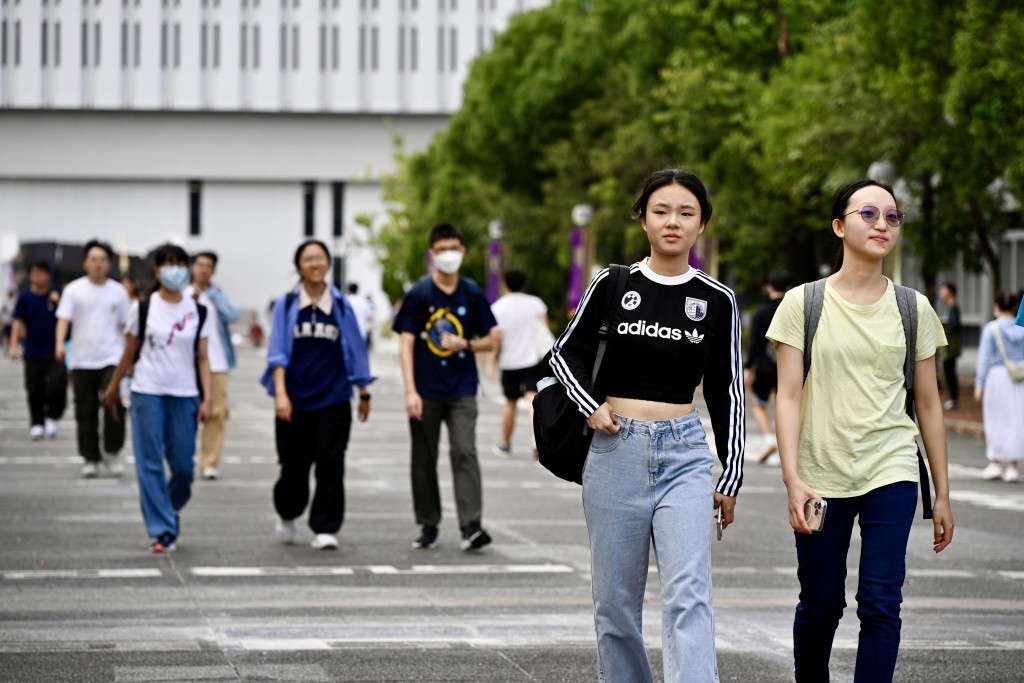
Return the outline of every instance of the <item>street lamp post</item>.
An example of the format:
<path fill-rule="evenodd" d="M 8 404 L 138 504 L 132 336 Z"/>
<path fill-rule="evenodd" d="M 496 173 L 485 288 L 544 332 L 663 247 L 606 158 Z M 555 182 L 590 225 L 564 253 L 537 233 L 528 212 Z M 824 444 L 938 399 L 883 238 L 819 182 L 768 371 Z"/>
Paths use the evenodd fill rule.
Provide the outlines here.
<path fill-rule="evenodd" d="M 493 304 L 500 295 L 500 284 L 502 268 L 502 241 L 504 230 L 504 222 L 496 218 L 488 223 L 488 234 L 489 238 L 487 256 L 487 288 L 486 293 L 488 301 Z"/>
<path fill-rule="evenodd" d="M 567 291 L 567 309 L 571 316 L 578 306 L 582 296 L 584 285 L 584 274 L 589 271 L 590 264 L 590 248 L 592 240 L 588 238 L 588 227 L 593 214 L 592 206 L 585 204 L 579 204 L 572 209 L 571 216 L 574 227 L 570 235 L 570 250 L 571 258 Z"/>

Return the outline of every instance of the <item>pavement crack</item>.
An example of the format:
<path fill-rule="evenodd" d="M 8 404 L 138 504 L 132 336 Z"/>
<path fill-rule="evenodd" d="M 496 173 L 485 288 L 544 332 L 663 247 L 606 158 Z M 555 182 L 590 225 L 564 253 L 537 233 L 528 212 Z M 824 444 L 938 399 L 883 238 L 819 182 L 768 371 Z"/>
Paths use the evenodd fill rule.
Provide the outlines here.
<path fill-rule="evenodd" d="M 540 679 L 537 678 L 531 673 L 525 669 L 518 663 L 503 652 L 499 650 L 495 650 L 497 655 L 506 661 L 532 681 L 536 681 L 540 683 Z"/>

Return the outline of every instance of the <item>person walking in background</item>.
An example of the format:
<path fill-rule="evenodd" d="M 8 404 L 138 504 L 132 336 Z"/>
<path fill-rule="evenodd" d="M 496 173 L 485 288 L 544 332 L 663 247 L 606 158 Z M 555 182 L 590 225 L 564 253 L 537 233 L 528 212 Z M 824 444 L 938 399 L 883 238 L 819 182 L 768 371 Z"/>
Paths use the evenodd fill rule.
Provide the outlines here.
<path fill-rule="evenodd" d="M 139 289 L 138 284 L 130 275 L 125 275 L 120 278 L 121 285 L 124 286 L 129 298 L 130 302 L 134 303 L 139 300 Z"/>
<path fill-rule="evenodd" d="M 500 338 L 497 324 L 484 293 L 476 283 L 458 275 L 465 249 L 462 233 L 449 224 L 439 224 L 430 230 L 428 242 L 434 270 L 415 284 L 406 294 L 393 322 L 393 329 L 400 333 L 400 356 L 411 439 L 411 473 L 415 518 L 422 531 L 413 543 L 413 548 L 424 549 L 438 547 L 441 502 L 437 474 L 437 464 L 441 422 L 447 424 L 456 506 L 464 550 L 478 549 L 490 543 L 491 537 L 482 526 L 482 484 L 475 440 L 476 435 L 478 371 L 474 354 L 494 351 Z"/>
<path fill-rule="evenodd" d="M 103 405 L 100 399 L 124 350 L 123 327 L 129 311 L 130 301 L 124 286 L 108 277 L 113 258 L 113 249 L 103 241 L 91 240 L 85 244 L 83 265 L 86 275 L 71 282 L 65 288 L 56 312 L 55 359 L 64 363 L 67 353 L 66 343 L 70 327 L 74 324 L 74 342 L 69 363 L 74 394 L 78 449 L 85 462 L 82 469 L 83 477 L 92 478 L 98 475 L 101 462 L 112 476 L 122 476 L 124 468 L 119 453 L 123 446 L 125 437 L 124 411 L 120 404 Z M 103 409 L 103 456 L 100 451 L 98 414 Z"/>
<path fill-rule="evenodd" d="M 364 340 L 368 353 L 372 350 L 373 337 L 372 335 L 374 320 L 374 307 L 372 301 L 366 296 L 357 294 L 359 289 L 358 284 L 353 282 L 348 284 L 348 300 L 354 311 L 359 325 L 360 332 Z"/>
<path fill-rule="evenodd" d="M 19 343 L 23 340 L 24 380 L 30 415 L 30 439 L 35 440 L 57 437 L 57 422 L 65 412 L 67 393 L 67 373 L 65 364 L 55 359 L 56 308 L 60 300 L 60 292 L 51 287 L 51 272 L 48 262 L 36 262 L 28 267 L 29 288 L 21 293 L 14 308 L 9 353 L 11 360 L 18 360 Z"/>
<path fill-rule="evenodd" d="M 777 365 L 774 345 L 768 342 L 765 335 L 785 293 L 792 286 L 788 272 L 778 271 L 769 275 L 765 288 L 768 300 L 759 305 L 752 317 L 747 357 L 744 372 L 745 385 L 753 393 L 753 414 L 762 436 L 762 442 L 757 462 L 777 467 L 781 461 L 776 453 L 777 443 L 769 412 L 770 397 L 777 391 Z"/>
<path fill-rule="evenodd" d="M 959 381 L 956 368 L 957 362 L 962 350 L 961 341 L 961 333 L 962 329 L 960 308 L 957 302 L 957 289 L 955 284 L 951 282 L 945 282 L 940 286 L 939 295 L 945 306 L 941 320 L 948 344 L 941 351 L 944 378 L 949 398 L 943 404 L 944 410 L 951 410 L 959 407 Z"/>
<path fill-rule="evenodd" d="M 1002 479 L 1007 482 L 1019 481 L 1018 463 L 1024 458 L 1024 377 L 1016 380 L 1008 366 L 1014 365 L 1020 369 L 1015 371 L 1024 376 L 1024 328 L 1015 325 L 1014 317 L 1018 314 L 1018 300 L 1016 294 L 1004 291 L 997 295 L 994 305 L 994 319 L 983 326 L 978 351 L 975 378 L 975 397 L 982 406 L 988 464 L 981 473 L 984 479 Z"/>
<path fill-rule="evenodd" d="M 883 275 L 882 262 L 895 248 L 903 221 L 891 188 L 873 180 L 861 180 L 839 187 L 833 198 L 830 229 L 842 241 L 841 267 L 825 281 L 819 324 L 812 340 L 810 372 L 805 376 L 805 284 L 785 294 L 766 335 L 777 347 L 779 380 L 776 425 L 783 478 L 788 494 L 789 521 L 795 534 L 800 590 L 793 630 L 796 683 L 828 681 L 832 643 L 844 608 L 847 559 L 855 518 L 859 517 L 861 546 L 856 597 L 860 627 L 854 683 L 884 683 L 892 680 L 900 643 L 902 590 L 905 577 L 907 547 L 918 495 L 918 426 L 907 412 L 905 365 L 908 351 L 904 328 L 894 283 Z M 935 487 L 933 552 L 942 552 L 952 540 L 954 527 L 948 484 L 946 438 L 936 376 L 935 350 L 946 343 L 939 320 L 925 296 L 912 292 L 917 318 L 913 381 L 919 423 Z M 820 498 L 826 502 L 824 525 L 813 533 L 805 514 L 805 505 Z"/>
<path fill-rule="evenodd" d="M 200 474 L 204 480 L 216 480 L 220 474 L 218 469 L 224 441 L 225 426 L 229 413 L 228 373 L 236 364 L 236 357 L 229 326 L 240 318 L 240 308 L 212 280 L 219 259 L 214 252 L 207 251 L 194 254 L 191 267 L 192 285 L 185 289 L 184 296 L 197 297 L 197 301 L 207 307 L 209 328 L 208 355 L 211 373 L 211 404 L 209 416 L 203 426 L 200 449 Z"/>
<path fill-rule="evenodd" d="M 740 318 L 734 292 L 688 263 L 691 251 L 713 214 L 706 187 L 696 175 L 681 169 L 666 169 L 650 174 L 632 208 L 650 244 L 650 256 L 630 267 L 626 290 L 611 316 L 606 351 L 598 378 L 591 377 L 609 287 L 614 287 L 608 268 L 599 272 L 587 289 L 572 320 L 553 345 L 550 366 L 595 433 L 582 475 L 584 509 L 590 542 L 600 681 L 640 683 L 654 680 L 644 645 L 641 621 L 652 541 L 661 584 L 663 665 L 665 683 L 718 681 L 711 585 L 712 516 L 718 508 L 724 529 L 733 523 L 737 492 L 741 488 L 744 444 L 744 399 Z M 712 476 L 713 458 L 693 395 L 701 382 L 724 470 L 716 486 Z"/>
<path fill-rule="evenodd" d="M 338 548 L 337 534 L 342 525 L 345 511 L 345 456 L 352 424 L 351 402 L 354 387 L 358 389 L 358 419 L 364 422 L 370 414 L 371 396 L 367 388 L 374 380 L 353 309 L 342 293 L 325 279 L 332 263 L 327 245 L 318 240 L 307 240 L 297 248 L 293 261 L 301 281 L 292 290 L 279 296 L 273 304 L 266 370 L 260 381 L 275 401 L 275 436 L 280 472 L 272 494 L 278 518 L 276 529 L 279 539 L 286 544 L 294 543 L 297 533 L 295 522 L 308 505 L 310 468 L 315 464 L 316 487 L 307 523 L 315 535 L 311 544 L 314 549 L 329 550 Z"/>
<path fill-rule="evenodd" d="M 18 293 L 16 289 L 12 287 L 6 293 L 6 295 L 0 303 L 0 344 L 6 347 L 11 344 L 11 337 L 13 316 L 13 312 L 17 301 Z"/>
<path fill-rule="evenodd" d="M 178 245 L 164 244 L 153 252 L 153 264 L 158 288 L 148 299 L 133 305 L 125 327 L 125 349 L 106 387 L 104 402 L 108 407 L 120 405 L 119 382 L 129 368 L 133 367 L 131 409 L 133 446 L 143 517 L 151 543 L 149 547 L 152 553 L 174 552 L 181 533 L 180 512 L 190 498 L 195 466 L 194 458 L 197 423 L 205 421 L 210 413 L 211 397 L 210 369 L 207 354 L 208 339 L 211 334 L 206 307 L 182 293 L 189 277 L 187 253 Z"/>
<path fill-rule="evenodd" d="M 537 383 L 546 373 L 539 363 L 548 350 L 541 351 L 540 347 L 546 339 L 548 349 L 554 339 L 548 330 L 547 306 L 540 298 L 523 292 L 526 282 L 526 274 L 520 268 L 509 268 L 504 273 L 504 280 L 508 292 L 493 303 L 491 308 L 501 333 L 499 347 L 496 353 L 488 354 L 487 367 L 488 376 L 494 377 L 494 356 L 498 355 L 498 365 L 501 370 L 501 382 L 506 402 L 503 410 L 502 441 L 494 447 L 494 455 L 507 459 L 512 453 L 511 442 L 514 429 L 518 400 L 524 398 L 529 408 L 530 424 L 532 424 L 532 402 L 537 390 Z"/>

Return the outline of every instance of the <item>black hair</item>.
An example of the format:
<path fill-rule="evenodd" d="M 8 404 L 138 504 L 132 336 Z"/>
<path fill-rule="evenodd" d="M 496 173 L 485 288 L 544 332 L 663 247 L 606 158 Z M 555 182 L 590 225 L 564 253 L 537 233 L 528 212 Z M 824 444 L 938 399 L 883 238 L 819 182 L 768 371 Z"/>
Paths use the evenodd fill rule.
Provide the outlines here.
<path fill-rule="evenodd" d="M 52 274 L 52 269 L 48 261 L 42 260 L 38 260 L 30 263 L 27 268 L 27 272 L 30 272 L 35 269 L 43 270 L 47 272 L 48 274 Z"/>
<path fill-rule="evenodd" d="M 832 221 L 846 219 L 846 210 L 853 194 L 866 187 L 879 187 L 892 196 L 895 203 L 895 193 L 890 185 L 868 178 L 863 178 L 848 183 L 839 187 L 833 195 L 829 225 L 831 230 Z M 840 240 L 834 271 L 838 271 L 841 267 L 843 262 L 843 246 Z"/>
<path fill-rule="evenodd" d="M 957 287 L 955 283 L 948 281 L 941 283 L 941 287 L 946 287 L 955 298 L 957 295 Z"/>
<path fill-rule="evenodd" d="M 1007 290 L 1002 290 L 997 295 L 994 302 L 996 307 L 1001 311 L 1013 313 L 1017 312 L 1020 299 L 1020 294 Z"/>
<path fill-rule="evenodd" d="M 94 248 L 99 248 L 105 252 L 109 260 L 113 261 L 114 255 L 112 247 L 108 243 L 95 239 L 93 239 L 86 242 L 83 248 L 83 260 L 87 257 L 88 253 Z"/>
<path fill-rule="evenodd" d="M 526 283 L 526 277 L 525 273 L 521 268 L 515 267 L 510 267 L 504 271 L 503 276 L 504 281 L 508 289 L 512 292 L 518 292 L 522 291 Z"/>
<path fill-rule="evenodd" d="M 454 238 L 459 240 L 460 245 L 464 245 L 465 241 L 463 235 L 458 229 L 451 225 L 446 223 L 441 223 L 432 228 L 428 236 L 428 245 L 431 249 L 437 241 L 444 239 Z"/>
<path fill-rule="evenodd" d="M 218 263 L 218 257 L 216 253 L 212 251 L 202 251 L 193 255 L 192 259 L 193 263 L 198 259 L 202 257 L 210 259 L 212 261 L 214 269 L 215 269 Z"/>
<path fill-rule="evenodd" d="M 320 247 L 324 252 L 329 263 L 331 260 L 330 250 L 324 242 L 316 239 L 307 239 L 299 245 L 295 252 L 293 260 L 294 265 L 297 271 L 300 270 L 300 259 L 303 252 L 307 247 L 314 246 Z"/>
<path fill-rule="evenodd" d="M 697 198 L 701 211 L 701 225 L 705 226 L 710 222 L 712 215 L 712 207 L 707 189 L 703 182 L 694 174 L 686 170 L 673 168 L 665 168 L 651 174 L 645 181 L 639 195 L 632 206 L 633 215 L 635 219 L 642 219 L 645 214 L 650 196 L 657 190 L 668 185 L 677 184 L 692 192 Z"/>
<path fill-rule="evenodd" d="M 350 282 L 347 287 L 348 293 L 354 295 L 358 294 L 358 290 L 359 288 L 356 282 Z"/>
<path fill-rule="evenodd" d="M 773 289 L 778 292 L 783 292 L 789 289 L 792 285 L 791 275 L 788 271 L 782 270 L 770 272 L 767 279 L 767 284 Z"/>

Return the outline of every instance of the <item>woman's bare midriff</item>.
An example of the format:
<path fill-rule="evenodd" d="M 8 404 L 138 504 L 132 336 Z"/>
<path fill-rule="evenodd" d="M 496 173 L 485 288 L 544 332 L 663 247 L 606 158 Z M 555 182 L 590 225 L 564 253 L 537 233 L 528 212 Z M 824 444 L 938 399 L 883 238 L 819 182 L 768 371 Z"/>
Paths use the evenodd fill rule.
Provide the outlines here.
<path fill-rule="evenodd" d="M 691 404 L 672 404 L 645 400 L 614 397 L 608 396 L 606 400 L 616 414 L 635 419 L 648 421 L 659 420 L 670 420 L 688 415 L 695 411 L 695 406 Z"/>

